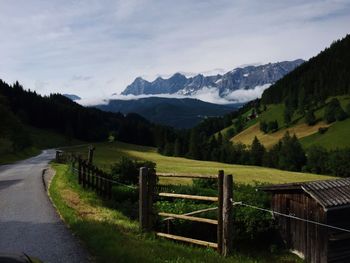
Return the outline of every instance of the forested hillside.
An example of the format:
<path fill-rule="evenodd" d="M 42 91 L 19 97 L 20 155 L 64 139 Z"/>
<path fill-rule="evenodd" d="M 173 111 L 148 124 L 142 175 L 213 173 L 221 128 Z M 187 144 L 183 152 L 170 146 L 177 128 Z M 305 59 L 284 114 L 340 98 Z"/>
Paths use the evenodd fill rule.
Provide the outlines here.
<path fill-rule="evenodd" d="M 284 103 L 294 109 L 304 109 L 307 105 L 324 101 L 331 96 L 350 94 L 350 35 L 347 35 L 344 39 L 336 41 L 322 52 L 301 65 L 281 79 L 264 92 L 261 99 L 263 104 L 271 104 Z"/>
<path fill-rule="evenodd" d="M 155 146 L 159 136 L 156 134 L 163 134 L 162 130 L 168 130 L 168 128 L 152 124 L 139 115 L 130 113 L 126 115 L 119 113 L 112 113 L 106 112 L 93 108 L 87 108 L 82 106 L 59 94 L 52 94 L 48 96 L 41 96 L 36 93 L 25 89 L 17 82 L 12 86 L 0 80 L 0 148 L 0 154 L 19 152 L 37 145 L 33 142 L 37 141 L 40 147 L 52 147 L 52 143 L 44 144 L 40 141 L 47 141 L 46 136 L 65 138 L 64 143 L 68 143 L 73 140 L 88 141 L 105 141 L 110 137 L 121 141 L 143 145 Z M 44 138 L 38 138 L 39 134 Z M 62 138 L 58 141 L 62 142 Z"/>
<path fill-rule="evenodd" d="M 240 103 L 225 105 L 215 104 L 202 101 L 197 99 L 187 98 L 179 99 L 175 98 L 149 97 L 147 98 L 142 98 L 135 100 L 110 100 L 108 104 L 104 105 L 96 105 L 95 107 L 105 111 L 114 112 L 120 112 L 125 114 L 133 112 L 139 114 L 154 123 L 156 123 L 171 126 L 177 128 L 189 128 L 193 127 L 206 118 L 211 117 L 222 116 L 235 110 L 241 106 Z"/>

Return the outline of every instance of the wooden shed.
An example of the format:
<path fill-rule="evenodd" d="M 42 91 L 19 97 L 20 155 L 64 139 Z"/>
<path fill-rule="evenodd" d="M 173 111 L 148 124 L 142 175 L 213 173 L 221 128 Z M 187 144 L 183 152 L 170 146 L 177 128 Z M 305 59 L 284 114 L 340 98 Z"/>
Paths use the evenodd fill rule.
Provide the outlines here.
<path fill-rule="evenodd" d="M 310 221 L 314 221 L 344 229 L 350 230 L 350 178 L 341 179 L 276 185 L 262 187 L 261 190 L 272 193 L 272 210 L 300 218 Z M 275 215 L 280 231 L 282 237 L 287 247 L 297 254 L 304 258 L 308 262 L 317 263 L 350 262 L 350 233 L 345 231 L 319 225 L 309 222 L 279 215 Z"/>

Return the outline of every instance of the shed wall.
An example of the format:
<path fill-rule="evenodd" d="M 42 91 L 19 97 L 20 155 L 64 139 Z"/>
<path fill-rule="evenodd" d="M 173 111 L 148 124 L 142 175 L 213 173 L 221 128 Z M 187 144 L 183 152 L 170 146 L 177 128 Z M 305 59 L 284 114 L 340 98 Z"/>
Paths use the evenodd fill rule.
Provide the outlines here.
<path fill-rule="evenodd" d="M 318 263 L 327 263 L 327 247 L 328 239 L 327 228 L 295 219 L 279 216 L 277 217 L 281 235 L 285 242 L 287 247 L 293 250 L 295 250 L 303 254 L 307 262 Z M 326 214 L 321 206 L 305 192 L 301 191 L 291 190 L 293 191 L 273 192 L 272 205 L 273 210 L 283 213 L 310 220 L 325 223 L 326 221 Z"/>
<path fill-rule="evenodd" d="M 350 233 L 342 231 L 334 230 L 329 230 L 328 256 L 328 262 L 333 263 L 341 263 L 350 262 Z M 346 229 L 350 229 L 350 208 L 343 208 L 345 209 L 330 210 L 327 214 L 327 220 L 328 224 L 338 227 Z"/>

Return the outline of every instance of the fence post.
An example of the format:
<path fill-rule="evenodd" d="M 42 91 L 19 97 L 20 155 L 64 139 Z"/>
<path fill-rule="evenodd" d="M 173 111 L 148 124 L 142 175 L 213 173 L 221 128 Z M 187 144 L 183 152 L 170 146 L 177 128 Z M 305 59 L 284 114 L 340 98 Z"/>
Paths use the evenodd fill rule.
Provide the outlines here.
<path fill-rule="evenodd" d="M 217 235 L 218 253 L 222 254 L 222 250 L 223 232 L 223 188 L 224 172 L 223 170 L 219 170 L 218 177 L 218 218 Z"/>
<path fill-rule="evenodd" d="M 111 179 L 112 181 L 112 177 L 109 173 L 107 176 L 108 182 L 108 198 L 111 199 L 112 199 L 112 183 Z"/>
<path fill-rule="evenodd" d="M 148 191 L 147 189 L 148 195 L 148 210 L 147 208 L 148 214 L 148 230 L 151 231 L 153 230 L 155 222 L 155 216 L 153 207 L 154 205 L 154 201 L 156 186 L 157 176 L 156 178 L 156 173 L 155 169 L 148 169 L 148 175 L 147 173 L 148 181 Z"/>
<path fill-rule="evenodd" d="M 228 256 L 232 253 L 233 245 L 232 241 L 233 237 L 232 238 L 233 232 L 233 208 L 232 204 L 233 192 L 233 179 L 232 175 L 225 175 L 224 177 L 223 190 L 223 224 L 222 247 L 222 255 L 224 256 Z"/>
<path fill-rule="evenodd" d="M 96 173 L 96 188 L 97 192 L 100 196 L 101 193 L 100 186 L 100 172 L 98 168 L 97 167 L 95 171 Z"/>
<path fill-rule="evenodd" d="M 84 159 L 82 162 L 82 169 L 83 167 L 82 172 L 82 176 L 83 188 L 87 187 L 86 186 L 86 163 Z"/>
<path fill-rule="evenodd" d="M 78 182 L 81 186 L 82 182 L 82 162 L 81 158 L 78 158 Z"/>
<path fill-rule="evenodd" d="M 145 167 L 140 168 L 139 181 L 139 221 L 140 227 L 142 231 L 151 231 L 153 226 L 153 218 L 154 220 L 153 211 L 153 200 L 154 192 L 156 181 L 156 174 L 154 170 L 151 170 Z"/>
<path fill-rule="evenodd" d="M 58 150 L 56 150 L 56 155 L 55 156 L 56 162 L 58 162 L 59 164 L 60 160 L 60 151 Z"/>
<path fill-rule="evenodd" d="M 88 156 L 88 164 L 92 164 L 93 160 L 93 156 L 95 148 L 94 146 L 93 148 L 92 144 L 90 147 L 89 145 Z"/>

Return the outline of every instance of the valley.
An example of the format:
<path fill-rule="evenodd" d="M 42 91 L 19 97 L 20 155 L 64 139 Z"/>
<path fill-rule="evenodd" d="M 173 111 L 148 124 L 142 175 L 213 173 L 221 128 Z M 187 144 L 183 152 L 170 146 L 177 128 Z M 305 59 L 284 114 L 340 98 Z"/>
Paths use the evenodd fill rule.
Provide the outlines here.
<path fill-rule="evenodd" d="M 331 18 L 346 19 L 350 5 L 323 1 L 321 6 L 317 3 L 260 3 L 251 14 L 251 4 L 238 9 L 229 1 L 177 2 L 167 1 L 140 3 L 118 1 L 114 4 L 101 2 L 46 3 L 35 3 L 29 6 L 4 3 L 4 23 L 0 23 L 0 29 L 13 25 L 11 29 L 3 34 L 0 91 L 0 263 L 11 249 L 22 257 L 33 256 L 49 262 L 138 262 L 309 263 L 350 262 L 350 161 L 350 35 L 332 27 Z M 317 28 L 309 25 L 320 25 L 319 34 L 314 33 Z M 22 52 L 21 45 L 26 45 L 28 50 Z"/>

